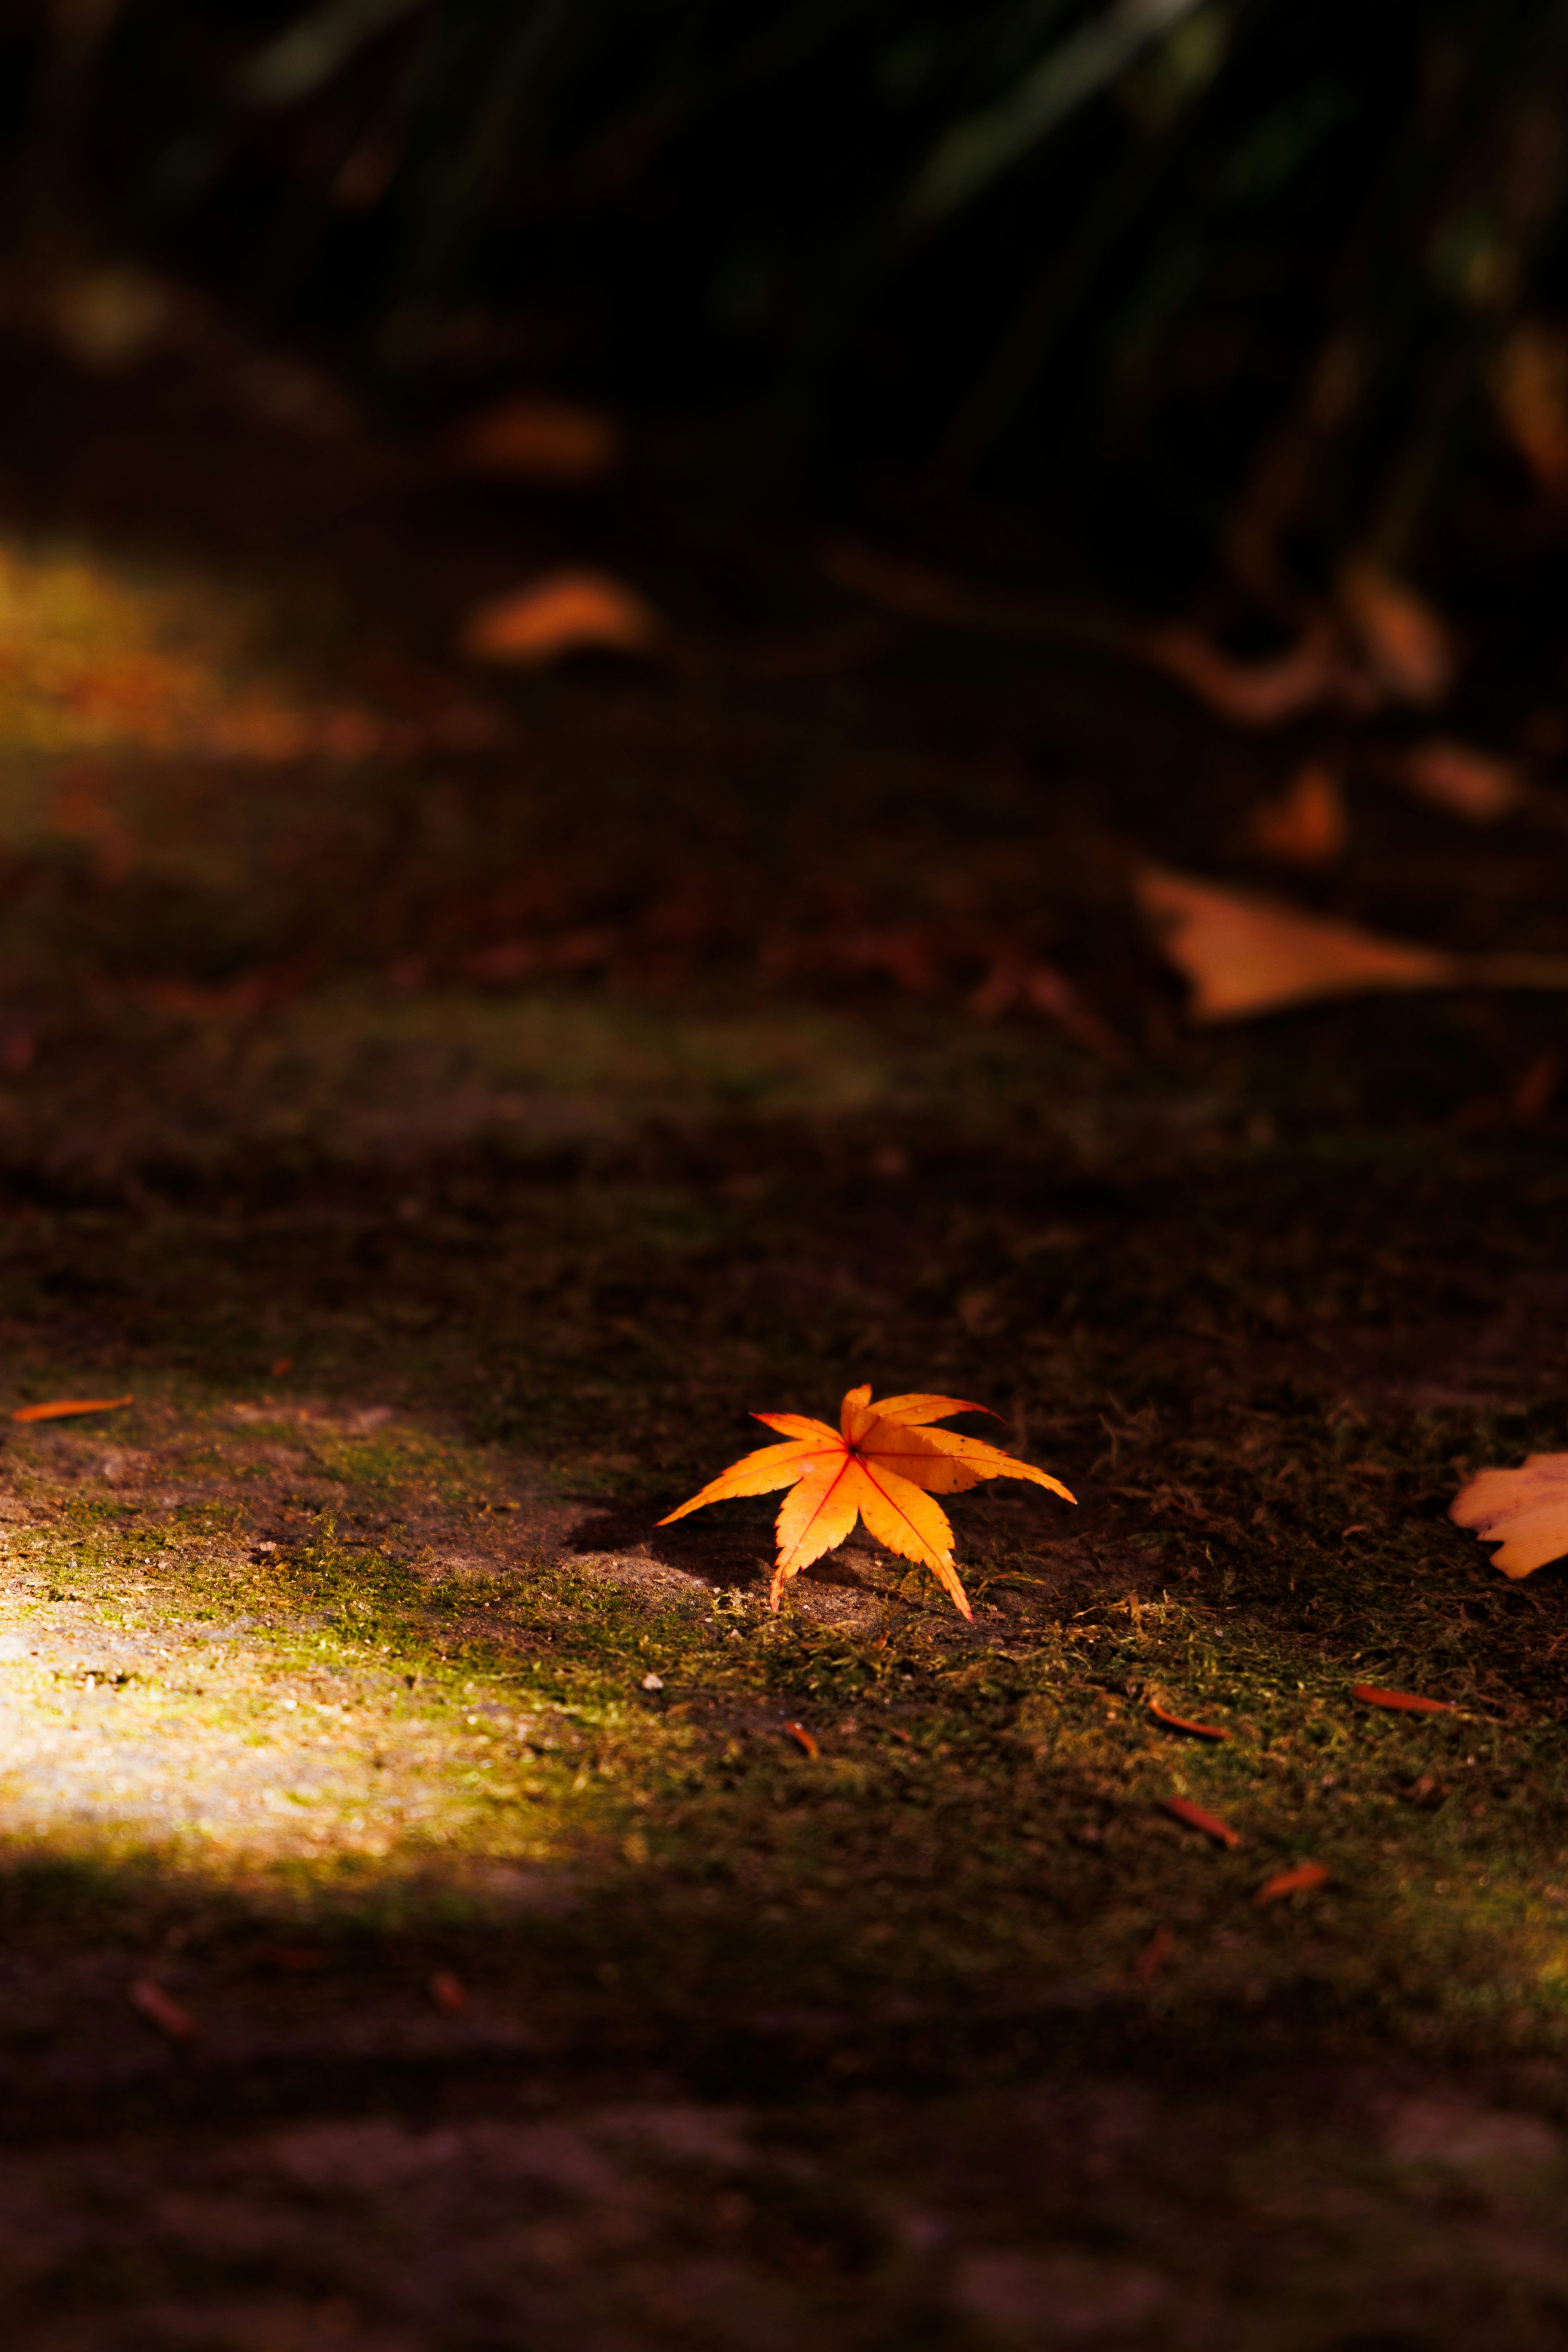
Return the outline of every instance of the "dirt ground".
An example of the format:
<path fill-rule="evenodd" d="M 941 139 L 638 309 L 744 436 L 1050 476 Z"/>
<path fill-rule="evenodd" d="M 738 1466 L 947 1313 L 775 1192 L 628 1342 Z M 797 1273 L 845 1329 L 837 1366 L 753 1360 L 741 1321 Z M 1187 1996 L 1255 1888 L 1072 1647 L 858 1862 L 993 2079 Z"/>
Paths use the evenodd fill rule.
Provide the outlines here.
<path fill-rule="evenodd" d="M 5 1408 L 62 1397 L 128 1400 L 94 1416 L 6 1426 L 0 1519 L 0 2277 L 16 2352 L 775 2352 L 775 2347 L 1405 2352 L 1568 2341 L 1564 1570 L 1510 1586 L 1446 1511 L 1468 1470 L 1568 1443 L 1562 1006 L 1550 997 L 1432 994 L 1197 1031 L 1139 921 L 1127 875 L 1150 856 L 1455 949 L 1568 949 L 1568 691 L 1548 620 L 1475 613 L 1456 730 L 1533 750 L 1535 798 L 1484 835 L 1379 781 L 1397 725 L 1242 739 L 1127 666 L 873 619 L 821 579 L 808 535 L 742 506 L 731 461 L 650 434 L 622 484 L 570 499 L 453 480 L 429 445 L 360 421 L 332 391 L 233 340 L 103 379 L 17 340 L 0 388 L 0 1287 Z M 768 1499 L 656 1523 L 757 1436 L 750 1410 L 826 1412 L 858 1381 L 977 1398 L 1080 1499 L 986 1487 L 953 1501 L 971 1626 L 923 1576 L 856 1538 L 767 1610 Z M 472 602 L 556 560 L 615 564 L 673 616 L 663 658 L 498 678 L 451 652 Z M 1352 841 L 1326 877 L 1279 879 L 1247 846 L 1247 814 L 1316 752 L 1350 766 Z M 1358 1705 L 1360 1681 L 1452 1701 L 1425 1718 Z M 1162 1810 L 1183 1795 L 1235 1827 L 1227 1848 Z M 1260 1906 L 1258 1887 L 1304 1860 L 1327 1884 Z M 1163 1726 L 1150 1703 L 1232 1734 L 1218 1744 Z"/>

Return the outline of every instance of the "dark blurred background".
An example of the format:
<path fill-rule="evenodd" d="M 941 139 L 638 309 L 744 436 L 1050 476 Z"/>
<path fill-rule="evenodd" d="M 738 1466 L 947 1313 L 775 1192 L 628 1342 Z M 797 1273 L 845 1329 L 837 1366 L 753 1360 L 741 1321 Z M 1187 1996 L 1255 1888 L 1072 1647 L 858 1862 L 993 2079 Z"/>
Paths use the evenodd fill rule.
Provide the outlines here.
<path fill-rule="evenodd" d="M 963 541 L 988 517 L 992 558 L 1033 577 L 1086 564 L 1121 593 L 1160 604 L 1220 578 L 1286 618 L 1353 553 L 1468 591 L 1531 577 L 1558 540 L 1568 488 L 1568 293 L 1562 136 L 1568 10 L 1554 0 L 775 0 L 722 6 L 688 0 L 7 0 L 0 80 L 8 240 L 21 280 L 140 255 L 350 374 L 389 418 L 422 427 L 522 384 L 700 429 L 743 500 L 901 510 L 933 548 Z"/>

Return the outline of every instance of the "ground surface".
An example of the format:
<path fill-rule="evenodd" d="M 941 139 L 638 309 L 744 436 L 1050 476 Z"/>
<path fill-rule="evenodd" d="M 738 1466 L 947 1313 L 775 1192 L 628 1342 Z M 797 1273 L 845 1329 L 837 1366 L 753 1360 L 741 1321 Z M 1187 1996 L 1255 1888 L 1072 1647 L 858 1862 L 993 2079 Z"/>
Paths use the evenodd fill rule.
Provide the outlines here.
<path fill-rule="evenodd" d="M 571 507 L 445 482 L 420 452 L 363 432 L 226 350 L 100 383 L 17 346 L 0 416 L 8 646 L 0 694 L 6 941 L 0 1024 L 2 1402 L 128 1395 L 112 1412 L 10 1428 L 1 1467 L 0 2274 L 18 2352 L 455 2352 L 1102 2346 L 1383 2352 L 1568 2337 L 1564 1570 L 1510 1587 L 1445 1514 L 1466 1469 L 1568 1443 L 1564 1128 L 1552 1115 L 1553 1001 L 1440 998 L 1326 1010 L 1203 1036 L 1138 929 L 1125 870 L 1142 854 L 1244 875 L 1243 817 L 1315 742 L 1239 742 L 1134 673 L 923 635 L 857 639 L 798 548 L 763 551 L 648 463 L 616 498 Z M 954 1501 L 972 1627 L 918 1574 L 856 1540 L 766 1611 L 767 1503 L 655 1522 L 757 1435 L 750 1408 L 826 1412 L 859 1379 L 983 1399 L 1081 1501 L 991 1487 Z M 1365 784 L 1348 860 L 1297 897 L 1450 946 L 1568 945 L 1568 865 L 1548 773 L 1533 812 L 1482 837 Z M 561 554 L 638 565 L 686 632 L 672 669 L 587 668 L 512 686 L 466 674 L 447 651 L 467 602 Z M 1478 662 L 1467 725 L 1552 740 L 1552 690 Z M 1454 1701 L 1426 1719 L 1357 1706 L 1361 1680 Z M 1046 961 L 1079 989 L 1065 1028 L 1016 980 Z M 1226 1850 L 1159 1810 L 1182 1794 L 1235 1825 Z M 1260 1884 L 1307 1859 L 1327 1886 L 1259 1907 Z M 1209 1745 L 1161 1727 L 1150 1701 L 1232 1732 Z"/>

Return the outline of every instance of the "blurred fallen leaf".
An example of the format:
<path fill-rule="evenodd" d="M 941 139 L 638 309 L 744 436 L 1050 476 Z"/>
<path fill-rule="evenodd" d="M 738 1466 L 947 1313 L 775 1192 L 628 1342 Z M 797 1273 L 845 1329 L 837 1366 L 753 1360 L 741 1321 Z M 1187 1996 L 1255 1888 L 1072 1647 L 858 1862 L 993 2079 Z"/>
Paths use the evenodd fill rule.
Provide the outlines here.
<path fill-rule="evenodd" d="M 1171 1928 L 1162 1922 L 1155 1929 L 1148 1943 L 1134 1964 L 1134 1972 L 1142 1980 L 1150 1981 L 1169 1963 L 1176 1949 L 1176 1939 Z"/>
<path fill-rule="evenodd" d="M 784 1722 L 782 1727 L 783 1733 L 794 1742 L 810 1760 L 817 1760 L 820 1753 L 818 1742 L 811 1732 L 799 1723 L 792 1720 Z"/>
<path fill-rule="evenodd" d="M 952 1529 L 933 1495 L 961 1492 L 991 1478 L 1010 1477 L 1035 1483 L 1071 1502 L 1077 1499 L 1053 1476 L 981 1441 L 930 1426 L 941 1417 L 990 1409 L 952 1398 L 918 1392 L 873 1402 L 868 1383 L 845 1393 L 839 1428 L 797 1414 L 752 1414 L 791 1442 L 762 1448 L 740 1459 L 658 1523 L 665 1526 L 721 1499 L 790 1488 L 776 1517 L 777 1559 L 769 1601 L 776 1611 L 785 1581 L 847 1538 L 859 1517 L 874 1538 L 891 1551 L 928 1565 L 965 1619 L 973 1613 L 952 1563 Z"/>
<path fill-rule="evenodd" d="M 1416 591 L 1373 562 L 1365 561 L 1347 566 L 1339 582 L 1339 601 L 1342 614 L 1361 645 L 1376 682 L 1394 698 L 1423 708 L 1441 701 L 1451 688 L 1458 664 L 1457 645 L 1446 622 Z"/>
<path fill-rule="evenodd" d="M 468 2006 L 468 1996 L 459 1979 L 451 1970 L 437 1970 L 430 1977 L 428 1988 L 432 2002 L 446 2014 L 456 2015 L 465 2012 Z"/>
<path fill-rule="evenodd" d="M 128 1997 L 132 2007 L 152 2025 L 169 2039 L 178 2042 L 190 2041 L 197 2036 L 199 2028 L 194 2017 L 153 1979 L 149 1977 L 136 1979 L 131 1987 Z"/>
<path fill-rule="evenodd" d="M 1490 1563 L 1513 1580 L 1568 1553 L 1568 1453 L 1531 1454 L 1521 1467 L 1484 1469 L 1464 1486 L 1450 1506 L 1449 1516 L 1454 1524 L 1472 1529 L 1481 1541 L 1501 1541 Z"/>
<path fill-rule="evenodd" d="M 1161 934 L 1166 955 L 1193 984 L 1192 1013 L 1201 1022 L 1239 1017 L 1316 1000 L 1377 990 L 1421 989 L 1455 984 L 1460 975 L 1458 961 L 1439 951 L 1380 938 L 1355 926 L 1159 869 L 1145 868 L 1134 877 L 1138 898 Z"/>
<path fill-rule="evenodd" d="M 472 658 L 528 667 L 543 667 L 574 651 L 596 648 L 639 654 L 649 652 L 660 635 L 660 620 L 648 604 L 612 577 L 588 569 L 551 573 L 522 588 L 481 605 L 468 616 L 461 633 L 462 650 Z"/>
<path fill-rule="evenodd" d="M 1313 761 L 1300 769 L 1282 800 L 1259 805 L 1251 814 L 1248 828 L 1253 845 L 1268 856 L 1308 868 L 1331 863 L 1342 855 L 1349 842 L 1349 823 L 1341 780 L 1333 772 Z"/>
<path fill-rule="evenodd" d="M 1218 1741 L 1227 1741 L 1233 1737 L 1229 1730 L 1184 1718 L 1168 1710 L 1157 1701 L 1151 1701 L 1149 1711 L 1154 1720 L 1165 1727 L 1190 1735 Z"/>
<path fill-rule="evenodd" d="M 1436 738 L 1410 748 L 1394 770 L 1399 782 L 1417 798 L 1476 824 L 1493 823 L 1519 807 L 1526 794 L 1523 779 L 1513 762 L 1456 740 Z"/>
<path fill-rule="evenodd" d="M 995 959 L 984 979 L 967 1000 L 967 1010 L 977 1018 L 991 1019 L 1012 1008 L 1035 1010 L 1053 1020 L 1079 1044 L 1109 1061 L 1125 1061 L 1127 1045 L 1085 1003 L 1071 982 L 1054 968 L 1024 957 L 1005 954 Z"/>
<path fill-rule="evenodd" d="M 1509 1107 L 1516 1119 L 1525 1125 L 1535 1124 L 1544 1116 L 1563 1079 L 1564 1069 L 1563 1055 L 1553 1047 L 1545 1047 L 1532 1059 L 1510 1090 Z"/>
<path fill-rule="evenodd" d="M 1162 1810 L 1178 1822 L 1197 1831 L 1230 1849 L 1237 1848 L 1242 1842 L 1240 1834 L 1221 1819 L 1209 1813 L 1189 1800 L 1178 1797 L 1163 1801 Z"/>
<path fill-rule="evenodd" d="M 1142 647 L 1148 659 L 1183 684 L 1212 710 L 1235 725 L 1257 730 L 1279 726 L 1326 704 L 1357 701 L 1354 678 L 1336 630 L 1325 624 L 1307 631 L 1293 648 L 1262 661 L 1243 661 L 1226 654 L 1197 630 L 1180 625 L 1151 631 Z"/>
<path fill-rule="evenodd" d="M 316 1948 L 291 1946 L 272 1946 L 261 1948 L 257 1955 L 258 1964 L 285 1973 L 313 1973 L 326 1969 L 327 1953 Z"/>
<path fill-rule="evenodd" d="M 1352 1696 L 1359 1702 L 1392 1711 L 1427 1713 L 1454 1712 L 1451 1703 L 1438 1701 L 1419 1695 L 1368 1685 L 1355 1685 L 1352 1690 Z"/>
<path fill-rule="evenodd" d="M 548 484 L 575 484 L 598 479 L 616 467 L 623 452 L 623 437 L 616 421 L 605 413 L 569 400 L 519 394 L 462 421 L 449 438 L 453 460 L 465 470 Z"/>
<path fill-rule="evenodd" d="M 294 1359 L 286 1356 L 278 1359 L 271 1363 L 268 1375 L 273 1378 L 283 1378 L 294 1369 Z"/>
<path fill-rule="evenodd" d="M 1133 887 L 1171 961 L 1194 986 L 1190 1012 L 1199 1022 L 1237 1018 L 1329 998 L 1376 992 L 1460 987 L 1559 991 L 1568 989 L 1568 956 L 1517 952 L 1459 956 L 1383 937 L 1336 919 L 1307 913 L 1269 898 L 1149 866 L 1133 875 Z"/>
<path fill-rule="evenodd" d="M 926 565 L 881 553 L 856 541 L 837 541 L 822 549 L 822 569 L 834 582 L 891 613 L 931 625 L 1105 652 L 1160 668 L 1227 720 L 1251 729 L 1279 725 L 1324 704 L 1358 710 L 1367 709 L 1377 697 L 1347 653 L 1341 634 L 1329 620 L 1317 623 L 1283 654 L 1257 662 L 1235 659 L 1187 624 L 1149 627 L 1102 606 L 1074 599 L 1048 599 L 973 584 Z"/>
<path fill-rule="evenodd" d="M 1553 499 L 1568 492 L 1568 334 L 1562 326 L 1537 320 L 1524 320 L 1516 324 L 1503 342 L 1491 373 L 1491 392 L 1499 422 L 1530 469 L 1540 489 Z"/>
<path fill-rule="evenodd" d="M 1288 1867 L 1270 1877 L 1258 1889 L 1253 1898 L 1255 1904 L 1261 1906 L 1288 1896 L 1314 1891 L 1326 1884 L 1330 1874 L 1325 1866 L 1318 1863 L 1308 1861 Z"/>
<path fill-rule="evenodd" d="M 21 1406 L 11 1410 L 10 1418 L 16 1423 L 32 1423 L 119 1409 L 134 1402 L 131 1394 L 112 1399 L 60 1400 Z"/>

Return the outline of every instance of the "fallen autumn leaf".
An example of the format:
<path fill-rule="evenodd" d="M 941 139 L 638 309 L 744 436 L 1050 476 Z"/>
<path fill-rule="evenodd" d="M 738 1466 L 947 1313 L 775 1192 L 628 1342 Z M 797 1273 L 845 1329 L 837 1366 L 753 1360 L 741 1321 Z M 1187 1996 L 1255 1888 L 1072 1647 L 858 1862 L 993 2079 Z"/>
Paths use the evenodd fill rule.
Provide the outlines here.
<path fill-rule="evenodd" d="M 1438 950 L 1381 938 L 1352 925 L 1161 869 L 1145 868 L 1134 877 L 1139 901 L 1161 935 L 1165 954 L 1193 985 L 1192 1013 L 1200 1022 L 1236 1018 L 1327 998 L 1372 991 L 1432 988 L 1456 984 L 1461 971 L 1457 960 Z"/>
<path fill-rule="evenodd" d="M 196 2021 L 152 1978 L 142 1978 L 132 1982 L 128 1996 L 132 2006 L 153 2027 L 171 2040 L 184 2042 L 195 2038 L 199 2031 Z"/>
<path fill-rule="evenodd" d="M 813 1418 L 792 1414 L 752 1414 L 792 1442 L 758 1450 L 736 1462 L 658 1524 L 668 1525 L 717 1500 L 791 1488 L 777 1516 L 777 1561 L 769 1602 L 776 1612 L 784 1581 L 847 1538 L 859 1517 L 873 1538 L 889 1549 L 930 1567 L 963 1616 L 973 1613 L 952 1563 L 952 1527 L 931 1495 L 959 1492 L 998 1475 L 1027 1480 L 1073 1502 L 1077 1500 L 1058 1479 L 978 1440 L 928 1426 L 938 1418 L 990 1409 L 965 1401 L 919 1392 L 872 1403 L 869 1383 L 845 1393 L 839 1432 Z"/>
<path fill-rule="evenodd" d="M 1352 1686 L 1352 1696 L 1359 1702 L 1392 1711 L 1434 1713 L 1454 1711 L 1451 1703 L 1439 1701 L 1419 1695 L 1363 1684 Z"/>
<path fill-rule="evenodd" d="M 1344 853 L 1349 838 L 1349 824 L 1341 781 L 1333 772 L 1313 761 L 1301 769 L 1280 801 L 1260 804 L 1250 814 L 1248 829 L 1253 845 L 1267 856 L 1308 868 L 1331 863 Z"/>
<path fill-rule="evenodd" d="M 1365 561 L 1348 565 L 1339 583 L 1339 603 L 1346 619 L 1359 640 L 1378 685 L 1395 699 L 1424 707 L 1441 701 L 1450 688 L 1458 664 L 1457 644 L 1446 622 L 1416 591 L 1373 563 Z"/>
<path fill-rule="evenodd" d="M 820 1753 L 818 1743 L 813 1734 L 799 1723 L 792 1720 L 784 1722 L 782 1727 L 784 1734 L 793 1741 L 810 1760 L 817 1760 Z"/>
<path fill-rule="evenodd" d="M 471 416 L 457 428 L 450 445 L 455 464 L 465 471 L 543 483 L 575 484 L 596 479 L 613 468 L 621 455 L 622 436 L 613 417 L 570 401 L 520 395 Z"/>
<path fill-rule="evenodd" d="M 1517 1468 L 1492 1468 L 1481 1471 L 1462 1488 L 1450 1506 L 1449 1516 L 1454 1524 L 1472 1529 L 1481 1541 L 1500 1541 L 1490 1563 L 1513 1580 L 1568 1553 L 1568 1454 L 1532 1454 Z"/>
<path fill-rule="evenodd" d="M 524 667 L 542 667 L 576 650 L 596 649 L 638 654 L 649 652 L 659 635 L 659 618 L 643 599 L 607 574 L 583 569 L 549 574 L 523 588 L 484 604 L 469 614 L 461 633 L 463 650 L 473 658 Z"/>
<path fill-rule="evenodd" d="M 9 1416 L 14 1422 L 26 1423 L 119 1409 L 133 1402 L 132 1397 L 128 1394 L 118 1398 L 100 1399 L 58 1400 L 13 1408 Z"/>
<path fill-rule="evenodd" d="M 1519 807 L 1525 795 L 1524 782 L 1515 763 L 1453 740 L 1436 738 L 1410 748 L 1394 771 L 1401 784 L 1417 798 L 1475 824 L 1493 823 Z"/>
<path fill-rule="evenodd" d="M 1177 1797 L 1163 1801 L 1162 1810 L 1180 1823 L 1195 1830 L 1230 1849 L 1237 1847 L 1242 1842 L 1240 1834 L 1220 1818 L 1209 1813 L 1191 1801 Z"/>
<path fill-rule="evenodd" d="M 1152 1718 L 1163 1726 L 1189 1735 L 1217 1741 L 1228 1741 L 1232 1736 L 1229 1730 L 1184 1718 L 1168 1710 L 1158 1702 L 1151 1701 L 1149 1710 Z"/>
<path fill-rule="evenodd" d="M 1287 1867 L 1266 1880 L 1252 1897 L 1255 1904 L 1261 1906 L 1279 1899 L 1316 1890 L 1327 1883 L 1330 1874 L 1323 1864 L 1309 1861 Z"/>

